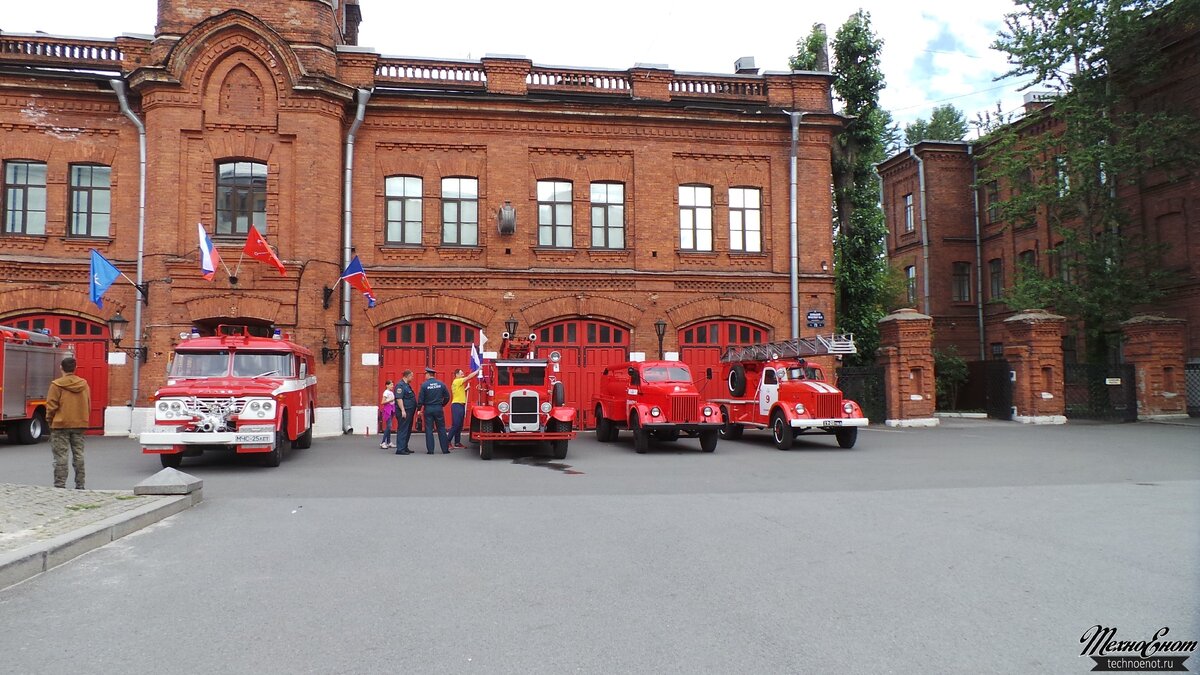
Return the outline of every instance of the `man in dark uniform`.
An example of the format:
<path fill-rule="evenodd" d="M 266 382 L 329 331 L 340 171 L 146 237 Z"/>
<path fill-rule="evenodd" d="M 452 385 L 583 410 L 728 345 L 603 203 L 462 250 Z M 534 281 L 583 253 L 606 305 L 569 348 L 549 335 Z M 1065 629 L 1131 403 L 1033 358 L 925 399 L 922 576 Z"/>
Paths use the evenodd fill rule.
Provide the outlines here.
<path fill-rule="evenodd" d="M 450 400 L 450 390 L 445 384 L 436 378 L 436 370 L 432 367 L 425 367 L 427 378 L 421 386 L 417 396 L 417 408 L 424 411 L 424 418 L 427 454 L 434 454 L 433 431 L 435 424 L 443 454 L 449 454 L 448 439 L 443 408 Z"/>
<path fill-rule="evenodd" d="M 417 405 L 416 394 L 411 386 L 413 374 L 411 370 L 405 369 L 396 388 L 396 400 L 399 422 L 396 436 L 397 454 L 404 455 L 413 454 L 408 445 L 416 413 Z"/>

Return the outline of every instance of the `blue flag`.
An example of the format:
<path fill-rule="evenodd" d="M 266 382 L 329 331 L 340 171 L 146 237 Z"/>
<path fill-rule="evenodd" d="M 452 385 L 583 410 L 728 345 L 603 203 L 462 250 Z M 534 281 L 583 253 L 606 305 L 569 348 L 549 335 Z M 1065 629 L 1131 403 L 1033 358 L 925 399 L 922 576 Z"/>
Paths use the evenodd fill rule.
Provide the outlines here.
<path fill-rule="evenodd" d="M 94 249 L 90 249 L 90 298 L 99 308 L 103 308 L 102 301 L 103 295 L 121 274 L 115 266 Z"/>
<path fill-rule="evenodd" d="M 366 277 L 365 271 L 357 255 L 356 255 L 341 275 L 340 280 L 344 281 L 361 292 L 368 302 L 368 308 L 373 308 L 376 304 L 376 298 L 370 285 Z"/>
<path fill-rule="evenodd" d="M 470 371 L 473 372 L 480 369 L 481 363 L 480 353 L 476 345 L 472 343 L 471 347 L 470 360 Z"/>

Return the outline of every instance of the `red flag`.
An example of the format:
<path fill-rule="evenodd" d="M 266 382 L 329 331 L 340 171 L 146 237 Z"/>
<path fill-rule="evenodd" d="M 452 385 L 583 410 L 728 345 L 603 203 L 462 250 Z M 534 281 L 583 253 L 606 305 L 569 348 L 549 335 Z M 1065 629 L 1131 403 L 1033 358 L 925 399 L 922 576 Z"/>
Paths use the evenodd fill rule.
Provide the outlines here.
<path fill-rule="evenodd" d="M 271 249 L 266 241 L 253 225 L 250 225 L 246 243 L 244 249 L 244 253 L 260 261 L 273 266 L 279 271 L 281 275 L 285 275 L 285 269 L 283 264 Z"/>

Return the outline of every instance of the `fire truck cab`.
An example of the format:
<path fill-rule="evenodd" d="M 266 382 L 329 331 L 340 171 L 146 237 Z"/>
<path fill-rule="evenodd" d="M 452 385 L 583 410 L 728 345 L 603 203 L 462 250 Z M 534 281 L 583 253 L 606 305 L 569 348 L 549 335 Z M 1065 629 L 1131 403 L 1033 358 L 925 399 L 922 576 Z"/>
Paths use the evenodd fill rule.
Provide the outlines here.
<path fill-rule="evenodd" d="M 214 336 L 200 337 L 198 333 L 184 334 L 175 349 L 165 385 L 153 394 L 154 426 L 139 437 L 144 454 L 158 454 L 163 467 L 179 467 L 184 456 L 197 456 L 208 450 L 259 454 L 263 466 L 279 466 L 287 442 L 299 449 L 311 447 L 316 399 L 316 378 L 313 374 L 314 358 L 310 350 L 295 343 L 276 329 L 272 338 L 253 336 L 245 326 L 221 326 Z"/>
<path fill-rule="evenodd" d="M 763 344 L 729 348 L 723 356 L 725 382 L 730 398 L 717 399 L 724 424 L 722 436 L 732 439 L 740 437 L 745 428 L 771 429 L 773 443 L 780 449 L 791 449 L 796 435 L 813 430 L 835 435 L 840 448 L 851 448 L 855 445 L 859 427 L 867 426 L 869 422 L 856 402 L 844 398 L 839 388 L 827 382 L 822 367 L 806 359 L 815 356 L 854 354 L 856 350 L 852 335 L 828 335 Z"/>
<path fill-rule="evenodd" d="M 714 452 L 722 425 L 719 409 L 713 402 L 702 401 L 687 365 L 679 361 L 632 361 L 606 367 L 602 373 L 599 393 L 593 402 L 597 424 L 597 441 L 610 442 L 616 440 L 621 428 L 627 428 L 632 432 L 635 451 L 640 454 L 647 452 L 651 440 L 673 442 L 683 435 L 699 438 L 702 452 Z"/>
<path fill-rule="evenodd" d="M 497 443 L 545 443 L 554 459 L 566 459 L 569 441 L 577 436 L 572 427 L 577 413 L 576 409 L 565 406 L 565 385 L 558 377 L 560 357 L 556 351 L 547 359 L 533 358 L 532 344 L 537 338 L 533 333 L 526 339 L 515 338 L 504 332 L 501 346 L 494 358 L 484 358 L 481 365 L 482 370 L 476 389 L 476 401 L 470 408 L 470 443 L 478 444 L 480 459 L 491 460 Z"/>
<path fill-rule="evenodd" d="M 44 333 L 28 331 L 0 325 L 0 413 L 0 430 L 6 431 L 10 442 L 24 444 L 36 443 L 47 434 L 45 399 L 51 381 L 55 379 L 61 360 L 70 353 L 62 347 L 61 340 Z"/>

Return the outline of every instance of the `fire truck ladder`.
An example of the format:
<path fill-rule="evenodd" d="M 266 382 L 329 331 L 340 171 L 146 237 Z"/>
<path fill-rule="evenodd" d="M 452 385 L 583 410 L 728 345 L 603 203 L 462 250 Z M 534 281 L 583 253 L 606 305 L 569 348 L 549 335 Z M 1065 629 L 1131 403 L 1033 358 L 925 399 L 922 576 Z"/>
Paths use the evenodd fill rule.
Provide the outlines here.
<path fill-rule="evenodd" d="M 721 362 L 762 361 L 813 356 L 851 354 L 857 353 L 852 334 L 829 334 L 754 345 L 729 347 L 721 358 Z"/>

